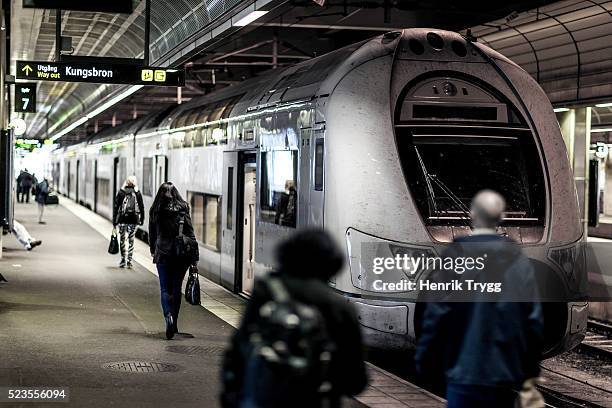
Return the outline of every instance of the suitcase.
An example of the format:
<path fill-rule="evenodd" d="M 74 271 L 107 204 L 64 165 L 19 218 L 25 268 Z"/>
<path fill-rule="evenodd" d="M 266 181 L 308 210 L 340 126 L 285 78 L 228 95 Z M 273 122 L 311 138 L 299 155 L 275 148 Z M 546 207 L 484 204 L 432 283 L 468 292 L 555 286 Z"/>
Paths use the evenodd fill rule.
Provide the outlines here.
<path fill-rule="evenodd" d="M 55 194 L 48 194 L 45 201 L 45 205 L 58 205 L 59 203 L 59 197 Z"/>

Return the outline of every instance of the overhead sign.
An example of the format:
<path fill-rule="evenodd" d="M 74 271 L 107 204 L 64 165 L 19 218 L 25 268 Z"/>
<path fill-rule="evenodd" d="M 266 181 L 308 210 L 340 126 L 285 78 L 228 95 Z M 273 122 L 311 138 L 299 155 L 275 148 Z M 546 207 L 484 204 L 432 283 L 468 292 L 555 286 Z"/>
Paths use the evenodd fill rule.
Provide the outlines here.
<path fill-rule="evenodd" d="M 35 83 L 30 83 L 26 84 L 22 83 L 15 83 L 15 99 L 14 104 L 15 108 L 15 112 L 28 112 L 32 113 L 36 112 L 36 89 L 37 87 Z"/>
<path fill-rule="evenodd" d="M 161 86 L 185 86 L 185 70 L 156 67 L 144 67 L 136 65 L 110 63 L 82 62 L 49 62 L 27 61 L 17 61 L 16 71 L 18 79 L 53 81 L 98 83 Z"/>
<path fill-rule="evenodd" d="M 132 0 L 111 0 L 95 1 L 73 0 L 23 0 L 23 8 L 42 8 L 51 9 L 74 10 L 97 12 L 122 13 L 133 13 L 133 4 Z"/>

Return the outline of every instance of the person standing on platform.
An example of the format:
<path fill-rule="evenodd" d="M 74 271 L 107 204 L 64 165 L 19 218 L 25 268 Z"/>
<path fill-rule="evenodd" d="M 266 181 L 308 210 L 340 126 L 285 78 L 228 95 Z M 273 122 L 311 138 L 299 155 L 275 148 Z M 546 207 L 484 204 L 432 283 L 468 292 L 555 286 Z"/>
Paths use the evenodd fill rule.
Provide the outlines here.
<path fill-rule="evenodd" d="M 22 194 L 21 197 L 21 201 L 23 204 L 25 198 L 24 202 L 29 203 L 30 195 L 30 191 L 32 187 L 33 180 L 33 176 L 29 173 L 27 169 L 25 169 L 23 174 L 22 175 L 21 184 L 20 182 Z"/>
<path fill-rule="evenodd" d="M 166 326 L 166 338 L 170 341 L 178 331 L 177 325 L 181 303 L 181 286 L 186 273 L 190 266 L 197 263 L 199 255 L 188 203 L 181 196 L 176 187 L 170 182 L 165 182 L 159 188 L 149 213 L 149 239 L 150 251 L 157 268 L 160 283 L 161 303 Z M 193 252 L 188 256 L 177 252 L 177 243 L 179 239 L 185 237 L 194 245 Z"/>
<path fill-rule="evenodd" d="M 501 292 L 468 294 L 460 290 L 434 295 L 426 304 L 415 357 L 417 368 L 422 378 L 433 379 L 444 377 L 446 384 L 446 398 L 448 408 L 513 408 L 519 394 L 521 399 L 531 398 L 532 407 L 544 407 L 541 395 L 535 388 L 535 379 L 538 375 L 543 342 L 543 316 L 533 267 L 518 245 L 510 239 L 497 234 L 497 227 L 502 222 L 505 202 L 502 196 L 492 190 L 483 190 L 475 196 L 471 205 L 472 235 L 456 239 L 441 256 L 443 260 L 454 256 L 468 259 L 473 254 L 485 254 L 484 268 L 467 272 L 463 271 L 460 276 L 454 271 L 441 272 L 429 277 L 453 275 L 452 279 L 466 283 L 469 279 L 476 281 L 500 282 Z"/>
<path fill-rule="evenodd" d="M 46 204 L 47 198 L 49 194 L 49 183 L 45 177 L 40 183 L 36 184 L 35 189 L 35 200 L 38 206 L 38 224 L 46 224 L 43 220 L 44 209 Z"/>
<path fill-rule="evenodd" d="M 367 381 L 359 322 L 352 307 L 326 283 L 343 268 L 344 257 L 331 236 L 322 230 L 306 230 L 298 232 L 276 248 L 277 270 L 256 281 L 242 321 L 225 354 L 222 375 L 223 389 L 220 399 L 224 408 L 336 408 L 341 406 L 341 397 L 356 395 L 365 388 Z"/>
<path fill-rule="evenodd" d="M 136 176 L 129 176 L 115 198 L 113 212 L 113 224 L 114 228 L 119 227 L 119 238 L 121 259 L 119 265 L 120 268 L 132 268 L 132 262 L 134 247 L 134 241 L 137 225 L 143 225 L 144 222 L 145 212 L 142 195 L 138 189 L 137 184 Z M 126 253 L 126 239 L 128 244 Z"/>

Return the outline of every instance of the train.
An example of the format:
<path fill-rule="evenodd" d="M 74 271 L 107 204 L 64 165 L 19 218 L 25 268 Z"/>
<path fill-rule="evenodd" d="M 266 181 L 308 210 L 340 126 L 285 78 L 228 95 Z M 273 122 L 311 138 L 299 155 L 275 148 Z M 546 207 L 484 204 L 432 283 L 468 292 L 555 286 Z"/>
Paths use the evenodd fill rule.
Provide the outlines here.
<path fill-rule="evenodd" d="M 475 192 L 487 188 L 501 192 L 508 204 L 500 232 L 514 239 L 538 267 L 536 277 L 541 287 L 563 287 L 567 297 L 544 303 L 546 357 L 572 348 L 584 338 L 588 311 L 581 247 L 583 236 L 576 191 L 568 156 L 551 103 L 537 82 L 514 62 L 470 37 L 438 29 L 408 29 L 386 33 L 295 65 L 271 72 L 95 134 L 84 142 L 55 149 L 49 173 L 58 191 L 103 216 L 111 218 L 113 198 L 128 174 L 137 176 L 147 209 L 151 205 L 158 186 L 166 180 L 172 181 L 189 202 L 200 248 L 200 271 L 207 278 L 247 298 L 252 291 L 254 279 L 274 268 L 274 246 L 298 228 L 322 227 L 332 234 L 346 253 L 346 266 L 328 284 L 354 306 L 368 346 L 399 350 L 414 348 L 423 307 L 414 291 L 375 289 L 375 280 L 393 282 L 404 277 L 397 271 L 381 275 L 372 272 L 372 257 L 384 255 L 438 253 L 456 237 L 471 233 L 465 212 Z M 284 193 L 292 199 L 292 216 L 279 215 L 279 202 Z M 146 240 L 147 221 L 138 232 Z"/>

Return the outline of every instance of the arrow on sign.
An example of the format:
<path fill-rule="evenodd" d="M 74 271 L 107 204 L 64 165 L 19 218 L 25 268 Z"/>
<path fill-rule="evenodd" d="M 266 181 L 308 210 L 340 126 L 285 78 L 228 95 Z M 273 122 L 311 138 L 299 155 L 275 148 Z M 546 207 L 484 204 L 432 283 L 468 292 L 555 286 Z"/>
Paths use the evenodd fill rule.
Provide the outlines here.
<path fill-rule="evenodd" d="M 30 73 L 34 70 L 28 65 L 24 66 L 22 69 L 26 74 L 26 76 L 29 76 L 29 72 Z"/>

